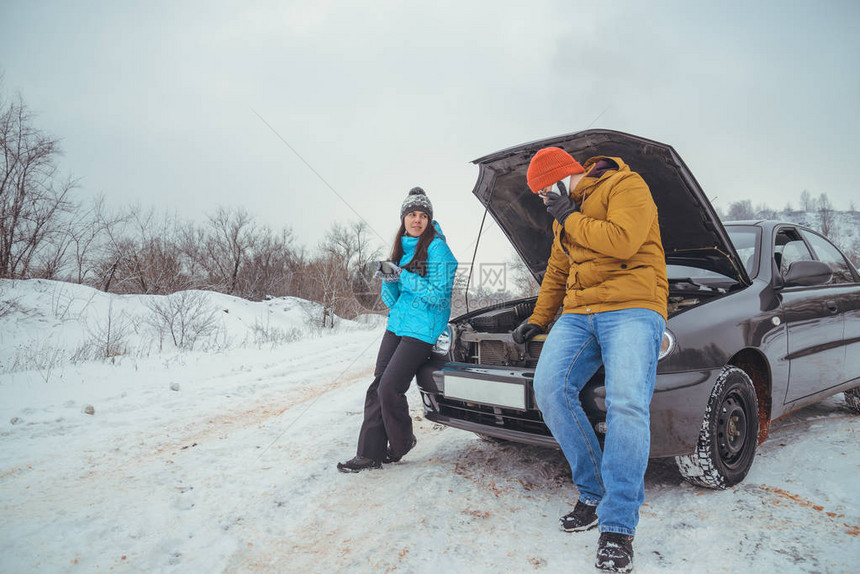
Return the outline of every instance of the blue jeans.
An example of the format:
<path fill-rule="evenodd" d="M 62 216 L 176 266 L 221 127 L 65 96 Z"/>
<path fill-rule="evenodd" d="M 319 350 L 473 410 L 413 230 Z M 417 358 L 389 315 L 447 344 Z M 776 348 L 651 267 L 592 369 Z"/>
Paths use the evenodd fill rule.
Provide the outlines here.
<path fill-rule="evenodd" d="M 594 314 L 563 314 L 554 325 L 543 346 L 534 379 L 535 396 L 545 421 L 569 462 L 574 481 L 580 493 L 579 501 L 597 507 L 599 531 L 634 535 L 639 517 L 639 508 L 644 500 L 644 476 L 650 452 L 650 419 L 649 406 L 654 388 L 657 363 L 665 321 L 659 313 L 645 309 L 628 309 Z M 580 403 L 579 392 L 601 366 L 604 365 L 607 415 L 607 431 L 602 452 L 595 432 Z"/>

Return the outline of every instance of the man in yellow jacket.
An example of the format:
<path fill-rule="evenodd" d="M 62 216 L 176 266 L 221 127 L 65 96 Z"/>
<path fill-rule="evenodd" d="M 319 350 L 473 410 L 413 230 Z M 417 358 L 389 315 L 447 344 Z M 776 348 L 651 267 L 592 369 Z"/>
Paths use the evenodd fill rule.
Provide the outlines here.
<path fill-rule="evenodd" d="M 539 150 L 529 164 L 527 175 L 529 188 L 543 197 L 547 210 L 554 217 L 552 249 L 533 315 L 513 332 L 514 340 L 521 343 L 546 330 L 563 304 L 562 315 L 555 321 L 544 344 L 534 378 L 535 395 L 545 421 L 568 459 L 579 494 L 574 510 L 560 519 L 562 530 L 573 532 L 600 527 L 596 566 L 607 571 L 629 572 L 633 564 L 632 542 L 644 497 L 644 475 L 650 452 L 649 406 L 654 388 L 658 355 L 666 323 L 668 283 L 656 207 L 646 182 L 619 158 L 593 157 L 581 165 L 561 148 L 550 147 Z M 602 365 L 605 371 L 607 427 L 603 450 L 579 400 L 580 390 Z"/>

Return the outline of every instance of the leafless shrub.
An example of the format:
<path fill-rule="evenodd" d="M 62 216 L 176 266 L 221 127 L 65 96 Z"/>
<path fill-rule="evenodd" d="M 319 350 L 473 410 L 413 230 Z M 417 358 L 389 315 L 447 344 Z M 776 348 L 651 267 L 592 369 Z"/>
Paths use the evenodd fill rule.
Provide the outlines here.
<path fill-rule="evenodd" d="M 18 347 L 15 355 L 7 372 L 31 371 L 37 371 L 45 383 L 49 382 L 55 370 L 63 365 L 67 357 L 67 352 L 63 349 L 55 346 L 50 342 L 35 340 Z"/>
<path fill-rule="evenodd" d="M 73 358 L 74 363 L 80 360 L 93 360 L 114 359 L 129 352 L 128 343 L 128 337 L 133 327 L 131 320 L 125 312 L 115 313 L 111 302 L 108 309 L 108 313 L 105 318 L 94 325 L 89 325 L 86 321 L 84 324 L 88 337 L 84 344 L 74 353 Z"/>
<path fill-rule="evenodd" d="M 254 345 L 259 348 L 266 346 L 273 348 L 285 344 L 295 342 L 302 339 L 303 335 L 301 330 L 294 328 L 283 329 L 272 325 L 269 317 L 264 318 L 256 317 L 251 329 Z"/>
<path fill-rule="evenodd" d="M 51 292 L 51 310 L 54 317 L 61 321 L 68 319 L 72 308 L 80 299 L 72 295 L 66 283 L 60 282 L 56 282 Z M 95 295 L 95 291 L 93 293 L 82 308 L 85 309 L 89 305 Z"/>
<path fill-rule="evenodd" d="M 186 350 L 191 350 L 199 339 L 213 333 L 217 326 L 216 322 L 217 310 L 207 300 L 204 292 L 197 291 L 182 291 L 169 296 L 148 301 L 146 305 L 150 311 L 147 321 L 155 330 L 159 338 L 159 348 L 163 347 L 164 340 L 169 339 L 175 347 Z"/>

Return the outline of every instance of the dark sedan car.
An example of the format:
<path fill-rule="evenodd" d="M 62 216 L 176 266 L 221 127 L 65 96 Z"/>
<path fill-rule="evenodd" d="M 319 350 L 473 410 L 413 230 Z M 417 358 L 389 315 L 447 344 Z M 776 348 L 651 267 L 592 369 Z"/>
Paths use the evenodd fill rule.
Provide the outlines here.
<path fill-rule="evenodd" d="M 481 169 L 473 193 L 490 212 L 538 281 L 542 280 L 551 248 L 551 220 L 540 198 L 528 191 L 525 171 L 534 152 L 546 146 L 559 146 L 581 160 L 597 155 L 620 156 L 647 181 L 657 204 L 670 284 L 667 322 L 651 407 L 651 457 L 674 457 L 681 474 L 691 483 L 720 489 L 742 481 L 752 464 L 757 444 L 766 439 L 771 421 L 841 391 L 854 412 L 860 411 L 860 281 L 857 270 L 829 240 L 812 230 L 791 223 L 764 221 L 721 223 L 692 174 L 671 146 L 609 130 L 591 130 L 518 146 L 473 161 Z M 510 336 L 513 329 L 532 314 L 534 297 L 474 311 L 453 319 L 435 348 L 436 354 L 417 376 L 427 419 L 494 438 L 544 445 L 556 445 L 535 404 L 532 383 L 545 335 L 517 345 Z M 606 433 L 603 371 L 597 373 L 581 393 L 581 401 L 599 437 Z"/>

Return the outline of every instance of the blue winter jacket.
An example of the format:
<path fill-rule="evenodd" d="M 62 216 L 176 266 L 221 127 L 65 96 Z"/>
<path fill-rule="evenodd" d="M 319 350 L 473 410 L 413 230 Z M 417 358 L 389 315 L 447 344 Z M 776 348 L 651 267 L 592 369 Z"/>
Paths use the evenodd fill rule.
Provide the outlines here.
<path fill-rule="evenodd" d="M 452 291 L 457 262 L 448 246 L 438 223 L 434 219 L 432 223 L 436 231 L 436 236 L 428 247 L 426 272 L 425 276 L 405 270 L 401 272 L 398 282 L 382 283 L 381 296 L 382 300 L 389 309 L 387 329 L 397 335 L 412 337 L 433 344 L 446 328 L 450 317 Z M 402 267 L 410 262 L 414 256 L 419 238 L 405 235 L 401 239 L 403 255 L 398 264 Z"/>

